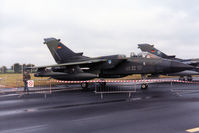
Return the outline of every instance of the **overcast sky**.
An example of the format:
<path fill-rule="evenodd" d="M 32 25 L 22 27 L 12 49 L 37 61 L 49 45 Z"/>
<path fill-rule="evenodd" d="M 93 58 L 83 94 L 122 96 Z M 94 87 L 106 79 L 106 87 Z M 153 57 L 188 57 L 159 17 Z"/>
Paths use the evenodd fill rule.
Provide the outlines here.
<path fill-rule="evenodd" d="M 158 48 L 166 53 L 173 55 L 175 54 L 180 58 L 199 58 L 199 0 L 0 0 L 0 66 L 5 65 L 9 67 L 15 62 L 24 63 L 32 63 L 38 65 L 56 64 L 47 48 L 43 43 L 43 38 L 51 37 L 60 38 L 63 43 L 76 52 L 84 52 L 84 55 L 93 57 L 102 55 L 121 54 L 125 54 L 129 56 L 130 52 L 141 52 L 137 48 L 137 44 L 142 43 L 148 43 L 153 44 Z"/>

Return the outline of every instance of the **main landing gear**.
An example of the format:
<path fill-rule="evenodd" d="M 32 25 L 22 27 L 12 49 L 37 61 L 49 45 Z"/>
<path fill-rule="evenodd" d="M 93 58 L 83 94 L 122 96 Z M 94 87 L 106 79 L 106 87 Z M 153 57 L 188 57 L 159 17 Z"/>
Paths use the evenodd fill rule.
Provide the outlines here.
<path fill-rule="evenodd" d="M 148 88 L 148 84 L 146 83 L 142 83 L 141 85 L 141 89 L 144 90 L 146 90 Z M 142 73 L 141 78 L 142 80 L 147 79 L 147 75 L 143 74 Z"/>
<path fill-rule="evenodd" d="M 85 83 L 81 83 L 81 88 L 82 86 L 83 91 L 89 91 L 89 83 L 87 83 L 83 82 Z M 141 89 L 144 90 L 146 90 L 148 88 L 148 84 L 146 83 L 142 83 L 141 85 Z M 106 86 L 106 82 L 100 82 L 99 84 L 101 89 L 102 87 L 104 89 Z"/>
<path fill-rule="evenodd" d="M 191 75 L 189 76 L 187 76 L 187 81 L 192 81 L 193 79 Z M 185 81 L 186 80 L 184 76 L 180 76 L 179 80 Z"/>
<path fill-rule="evenodd" d="M 187 76 L 187 81 L 192 81 L 193 80 L 192 76 Z"/>
<path fill-rule="evenodd" d="M 81 82 L 81 86 L 83 90 L 83 91 L 87 91 L 91 90 L 89 87 L 89 83 L 83 82 L 82 84 Z M 106 85 L 106 82 L 100 82 L 99 84 L 101 89 L 102 87 L 104 89 Z"/>
<path fill-rule="evenodd" d="M 100 87 L 104 88 L 106 86 L 106 82 L 100 82 Z"/>

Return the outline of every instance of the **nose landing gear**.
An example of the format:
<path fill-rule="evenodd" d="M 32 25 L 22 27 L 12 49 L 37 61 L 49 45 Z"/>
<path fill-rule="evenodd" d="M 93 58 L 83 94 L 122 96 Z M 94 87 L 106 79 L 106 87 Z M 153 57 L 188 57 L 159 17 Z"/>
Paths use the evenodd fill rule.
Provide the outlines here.
<path fill-rule="evenodd" d="M 88 83 L 83 82 L 82 84 L 81 82 L 81 86 L 83 89 L 83 91 L 88 91 Z"/>
<path fill-rule="evenodd" d="M 146 90 L 148 88 L 148 84 L 147 83 L 143 83 L 142 85 L 141 83 L 141 89 Z"/>

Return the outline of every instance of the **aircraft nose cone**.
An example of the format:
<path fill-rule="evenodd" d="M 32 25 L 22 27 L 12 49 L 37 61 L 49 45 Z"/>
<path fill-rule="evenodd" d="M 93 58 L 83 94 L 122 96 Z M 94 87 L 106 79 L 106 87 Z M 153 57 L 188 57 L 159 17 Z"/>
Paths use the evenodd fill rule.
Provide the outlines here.
<path fill-rule="evenodd" d="M 176 61 L 172 61 L 171 63 L 171 67 L 172 69 L 177 71 L 190 70 L 194 68 L 193 66 L 186 64 Z"/>

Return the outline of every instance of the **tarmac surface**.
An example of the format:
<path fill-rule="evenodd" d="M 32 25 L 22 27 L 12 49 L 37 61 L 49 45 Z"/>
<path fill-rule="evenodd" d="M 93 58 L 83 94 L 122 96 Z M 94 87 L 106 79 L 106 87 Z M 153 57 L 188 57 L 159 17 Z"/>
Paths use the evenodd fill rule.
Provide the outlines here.
<path fill-rule="evenodd" d="M 164 83 L 160 84 L 150 84 L 148 90 L 142 90 L 138 89 L 136 93 L 135 92 L 129 100 L 128 93 L 116 94 L 104 94 L 102 100 L 100 94 L 96 94 L 92 91 L 86 92 L 80 90 L 64 90 L 45 95 L 41 93 L 27 94 L 11 92 L 0 93 L 0 133 L 178 133 L 199 132 L 199 84 L 173 84 L 172 86 L 168 83 Z"/>

